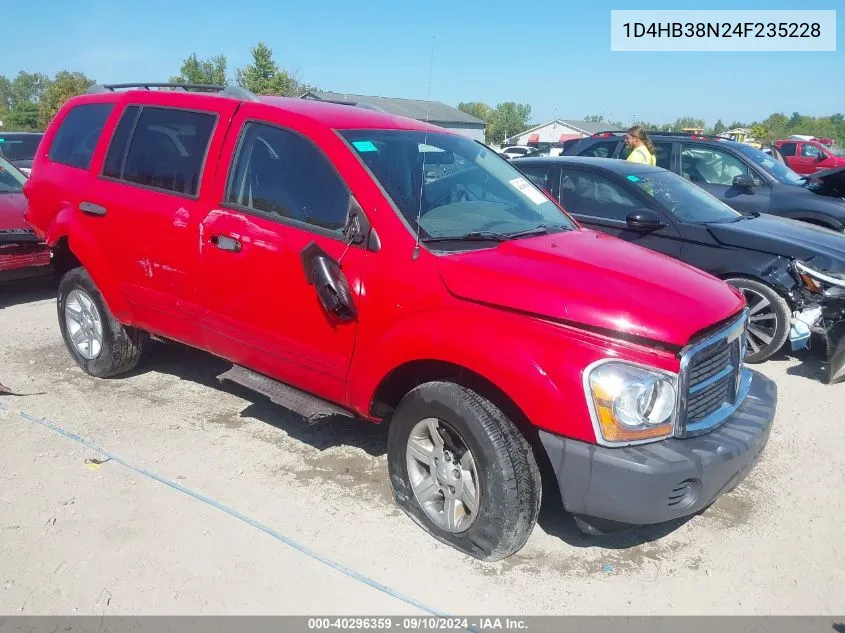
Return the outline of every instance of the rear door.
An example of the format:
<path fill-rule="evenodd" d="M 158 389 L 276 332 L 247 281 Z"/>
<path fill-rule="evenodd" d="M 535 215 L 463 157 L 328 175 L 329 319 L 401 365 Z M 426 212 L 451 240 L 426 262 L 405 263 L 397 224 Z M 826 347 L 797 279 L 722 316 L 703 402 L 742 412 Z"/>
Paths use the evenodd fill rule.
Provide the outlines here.
<path fill-rule="evenodd" d="M 355 342 L 357 319 L 339 320 L 325 311 L 307 274 L 309 253 L 320 252 L 338 264 L 351 292 L 353 305 L 358 306 L 362 297 L 364 265 L 369 254 L 364 247 L 347 243 L 343 233 L 351 209 L 361 212 L 350 189 L 326 153 L 348 151 L 337 136 L 291 114 L 263 104 L 245 103 L 234 119 L 208 209 L 201 227 L 201 295 L 206 314 L 203 324 L 207 347 L 225 358 L 332 401 L 344 403 L 347 373 Z"/>
<path fill-rule="evenodd" d="M 757 212 L 766 213 L 770 209 L 771 187 L 761 175 L 738 156 L 724 148 L 708 144 L 690 143 L 682 143 L 680 155 L 680 175 L 707 191 L 736 210 L 745 213 Z M 751 175 L 756 182 L 752 191 L 733 185 L 736 176 Z"/>
<path fill-rule="evenodd" d="M 575 216 L 578 221 L 589 228 L 600 231 L 653 250 L 678 258 L 681 253 L 680 235 L 668 217 L 642 194 L 620 183 L 608 176 L 591 171 L 562 166 L 560 171 L 559 190 L 559 199 L 564 208 Z M 651 209 L 660 215 L 667 225 L 662 228 L 652 231 L 641 231 L 630 228 L 627 222 L 628 215 L 642 208 Z"/>
<path fill-rule="evenodd" d="M 98 175 L 84 201 L 92 224 L 96 224 L 105 236 L 101 241 L 132 312 L 132 321 L 137 327 L 197 346 L 202 342 L 197 297 L 200 209 L 211 183 L 228 122 L 239 104 L 236 100 L 207 96 L 192 99 L 197 109 L 170 106 L 157 93 L 151 93 L 125 104 L 103 160 L 95 168 Z"/>

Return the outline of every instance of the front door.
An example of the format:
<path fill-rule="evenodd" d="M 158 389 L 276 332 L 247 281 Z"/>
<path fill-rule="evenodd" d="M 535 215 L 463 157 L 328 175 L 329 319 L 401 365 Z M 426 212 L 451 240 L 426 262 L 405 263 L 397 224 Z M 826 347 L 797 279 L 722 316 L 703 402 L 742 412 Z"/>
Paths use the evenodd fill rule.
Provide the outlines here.
<path fill-rule="evenodd" d="M 756 212 L 767 213 L 769 209 L 771 193 L 771 186 L 742 160 L 726 150 L 708 145 L 690 144 L 682 146 L 681 154 L 681 175 L 708 192 L 729 206 L 742 213 Z M 751 175 L 755 180 L 755 187 L 751 190 L 735 186 L 734 178 L 741 175 Z"/>
<path fill-rule="evenodd" d="M 368 253 L 363 247 L 348 244 L 343 234 L 350 208 L 355 206 L 354 197 L 321 149 L 293 127 L 281 127 L 249 120 L 263 113 L 261 104 L 244 104 L 234 122 L 223 156 L 230 156 L 228 171 L 221 166 L 221 203 L 208 214 L 201 226 L 202 299 L 207 312 L 203 326 L 208 348 L 228 359 L 319 396 L 338 402 L 345 401 L 345 384 L 355 340 L 357 319 L 343 320 L 325 311 L 313 284 L 309 283 L 308 254 L 317 250 L 338 263 L 351 291 L 352 302 L 358 307 L 363 294 L 363 272 Z"/>
<path fill-rule="evenodd" d="M 677 231 L 664 215 L 637 194 L 606 176 L 590 171 L 564 167 L 561 171 L 559 186 L 559 198 L 564 208 L 575 216 L 578 221 L 589 228 L 606 233 L 644 247 L 676 258 L 680 257 L 681 245 Z M 666 227 L 651 231 L 635 230 L 628 225 L 627 219 L 630 214 L 645 207 L 660 214 L 666 222 Z"/>

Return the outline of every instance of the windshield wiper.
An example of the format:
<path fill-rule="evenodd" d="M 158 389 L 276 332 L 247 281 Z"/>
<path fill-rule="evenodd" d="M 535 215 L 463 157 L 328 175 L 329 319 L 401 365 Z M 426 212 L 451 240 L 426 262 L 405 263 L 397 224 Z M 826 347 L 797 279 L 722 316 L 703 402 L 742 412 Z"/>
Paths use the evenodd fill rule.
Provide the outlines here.
<path fill-rule="evenodd" d="M 510 239 L 548 234 L 551 230 L 549 226 L 542 224 L 534 228 L 516 232 L 508 233 L 505 235 Z M 568 227 L 556 226 L 552 228 L 555 228 L 562 230 L 568 230 Z"/>
<path fill-rule="evenodd" d="M 491 241 L 502 242 L 511 238 L 507 235 L 488 231 L 474 231 L 463 235 L 449 236 L 435 236 L 421 239 L 422 242 L 428 243 L 432 242 L 455 241 Z"/>
<path fill-rule="evenodd" d="M 747 212 L 743 213 L 738 217 L 731 222 L 738 222 L 744 220 L 753 219 L 761 216 L 760 212 L 752 211 Z"/>

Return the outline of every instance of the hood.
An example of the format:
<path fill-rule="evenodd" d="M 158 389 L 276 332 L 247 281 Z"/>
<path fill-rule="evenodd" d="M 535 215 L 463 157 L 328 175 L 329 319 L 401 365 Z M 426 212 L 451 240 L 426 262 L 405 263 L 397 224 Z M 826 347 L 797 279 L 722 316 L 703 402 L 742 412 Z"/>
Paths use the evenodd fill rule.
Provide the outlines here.
<path fill-rule="evenodd" d="M 24 220 L 24 213 L 26 209 L 27 203 L 26 199 L 23 193 L 0 193 L 0 231 L 12 229 L 31 229 Z"/>
<path fill-rule="evenodd" d="M 588 230 L 574 230 L 545 236 L 503 242 L 495 248 L 477 250 L 437 258 L 441 276 L 449 292 L 460 298 L 585 326 L 604 329 L 678 346 L 684 346 L 694 334 L 737 313 L 744 306 L 744 300 L 724 282 L 686 264 L 611 236 Z"/>
<path fill-rule="evenodd" d="M 841 262 L 837 269 L 845 271 L 845 237 L 839 232 L 801 221 L 764 214 L 757 217 L 744 219 L 737 222 L 712 224 L 708 225 L 709 231 L 718 242 L 724 245 L 753 250 L 782 256 L 792 259 L 808 260 L 815 257 Z"/>
<path fill-rule="evenodd" d="M 845 166 L 816 172 L 805 177 L 808 182 L 808 188 L 817 193 L 837 197 L 845 197 Z M 842 158 L 843 164 L 845 165 L 845 158 Z"/>

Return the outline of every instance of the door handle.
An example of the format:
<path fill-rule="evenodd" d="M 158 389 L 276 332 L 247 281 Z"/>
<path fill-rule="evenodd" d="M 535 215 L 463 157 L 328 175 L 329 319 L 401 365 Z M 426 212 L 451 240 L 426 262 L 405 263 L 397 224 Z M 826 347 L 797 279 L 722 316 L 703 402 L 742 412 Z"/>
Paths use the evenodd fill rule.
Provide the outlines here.
<path fill-rule="evenodd" d="M 222 250 L 230 252 L 241 252 L 242 245 L 240 241 L 232 237 L 223 235 L 212 235 L 211 240 L 210 240 L 213 245 Z"/>
<path fill-rule="evenodd" d="M 83 213 L 89 215 L 101 217 L 107 215 L 107 209 L 100 205 L 94 203 L 88 202 L 81 202 L 78 206 L 79 210 Z"/>

